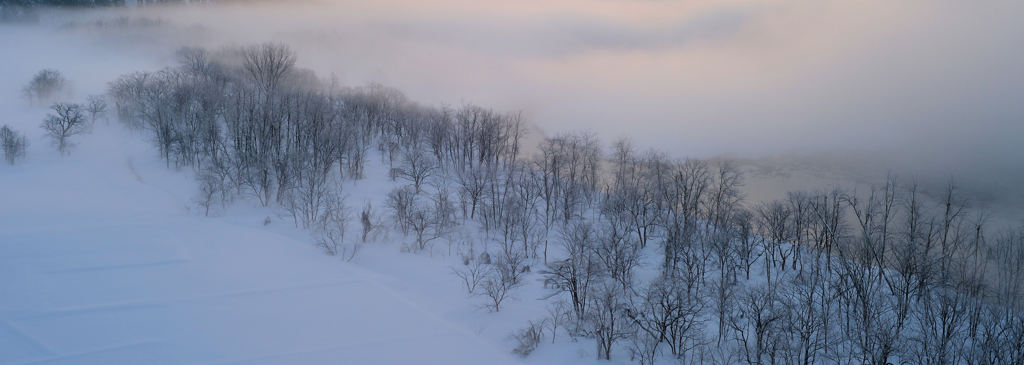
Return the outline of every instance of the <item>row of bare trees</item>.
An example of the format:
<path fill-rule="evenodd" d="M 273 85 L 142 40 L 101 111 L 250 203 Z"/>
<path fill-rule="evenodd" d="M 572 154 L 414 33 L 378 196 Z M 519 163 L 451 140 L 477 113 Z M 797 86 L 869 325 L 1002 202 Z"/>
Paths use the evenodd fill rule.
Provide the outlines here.
<path fill-rule="evenodd" d="M 96 120 L 105 116 L 107 104 L 104 97 L 96 95 L 90 96 L 84 104 L 75 103 L 67 101 L 71 96 L 67 80 L 60 71 L 53 69 L 43 69 L 36 73 L 23 89 L 23 95 L 30 104 L 45 104 L 50 103 L 50 112 L 46 116 L 40 126 L 51 140 L 61 155 L 67 155 L 74 145 L 72 137 L 91 131 Z M 3 148 L 5 160 L 10 164 L 24 158 L 28 141 L 24 135 L 15 131 L 8 126 L 4 126 L 0 131 L 0 144 Z"/>
<path fill-rule="evenodd" d="M 612 166 L 598 203 L 582 210 L 579 219 L 561 227 L 564 259 L 553 261 L 543 273 L 554 297 L 568 302 L 569 334 L 594 338 L 600 358 L 608 358 L 618 339 L 641 364 L 663 361 L 734 363 L 958 363 L 992 364 L 1024 362 L 1019 345 L 1024 335 L 1024 317 L 1020 306 L 1024 243 L 1019 232 L 991 235 L 985 232 L 985 216 L 970 209 L 953 184 L 937 199 L 923 195 L 915 184 L 901 184 L 891 177 L 866 191 L 836 189 L 820 192 L 792 192 L 784 198 L 747 207 L 742 204 L 742 174 L 730 163 L 693 160 L 671 161 L 656 153 L 640 156 L 625 142 L 618 142 L 607 157 Z M 661 273 L 653 280 L 638 283 L 629 273 L 638 268 L 637 252 L 648 252 L 661 259 Z M 661 243 L 661 251 L 643 251 L 648 241 Z M 547 320 L 554 336 L 554 316 Z"/>
<path fill-rule="evenodd" d="M 938 200 L 926 198 L 915 184 L 901 185 L 893 177 L 866 191 L 795 192 L 780 200 L 759 203 L 749 210 L 741 205 L 741 175 L 728 164 L 692 160 L 665 164 L 658 154 L 632 160 L 624 144 L 617 144 L 612 156 L 612 181 L 599 214 L 588 220 L 600 228 L 583 232 L 629 230 L 636 236 L 619 244 L 641 248 L 644 238 L 662 242 L 662 274 L 651 282 L 622 281 L 622 272 L 635 268 L 629 258 L 614 266 L 598 252 L 613 234 L 581 234 L 575 225 L 563 239 L 568 258 L 554 263 L 546 274 L 549 286 L 571 302 L 578 335 L 595 337 L 599 358 L 609 358 L 610 342 L 623 337 L 634 358 L 645 364 L 668 358 L 684 362 L 749 363 L 886 363 L 973 364 L 1021 363 L 1024 359 L 1019 343 L 1024 339 L 1024 317 L 1020 306 L 1024 243 L 1019 232 L 992 236 L 985 233 L 984 216 L 970 211 L 952 184 Z M 621 312 L 617 321 L 605 315 L 603 307 L 587 309 L 591 304 L 607 306 L 614 302 Z M 607 283 L 622 284 L 615 302 L 608 297 Z M 621 328 L 621 335 L 610 335 L 613 328 Z M 636 189 L 640 182 L 653 185 Z"/>
<path fill-rule="evenodd" d="M 627 141 L 618 141 L 608 151 L 594 135 L 573 133 L 542 138 L 538 147 L 524 146 L 526 128 L 519 114 L 499 113 L 476 106 L 441 109 L 422 106 L 385 87 L 340 88 L 296 67 L 294 54 L 284 45 L 264 45 L 212 52 L 198 49 L 181 50 L 179 66 L 160 71 L 127 75 L 112 83 L 110 93 L 120 119 L 150 134 L 168 165 L 195 168 L 201 181 L 200 204 L 207 209 L 242 195 L 286 209 L 297 224 L 319 232 L 318 242 L 330 253 L 351 257 L 357 246 L 345 246 L 346 225 L 353 217 L 345 203 L 342 182 L 362 178 L 372 149 L 399 185 L 384 198 L 389 219 L 385 223 L 368 205 L 358 216 L 363 240 L 388 224 L 407 238 L 408 251 L 431 252 L 436 242 L 469 241 L 462 267 L 454 269 L 469 293 L 487 298 L 485 307 L 497 312 L 536 266 L 549 290 L 550 316 L 523 331 L 519 354 L 531 352 L 547 330 L 553 341 L 559 328 L 571 336 L 594 339 L 598 358 L 607 359 L 624 350 L 640 363 L 675 362 L 812 364 L 817 363 L 1022 363 L 1024 326 L 1020 300 L 1024 266 L 1024 232 L 992 234 L 952 186 L 937 200 L 891 178 L 867 191 L 794 192 L 778 200 L 745 205 L 741 169 L 727 161 L 677 160 L 656 152 L 640 153 Z"/>

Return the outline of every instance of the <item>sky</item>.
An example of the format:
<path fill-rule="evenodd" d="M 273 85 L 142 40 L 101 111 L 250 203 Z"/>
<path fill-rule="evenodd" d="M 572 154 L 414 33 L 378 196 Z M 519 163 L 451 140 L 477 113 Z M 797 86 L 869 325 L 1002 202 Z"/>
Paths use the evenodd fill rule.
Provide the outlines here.
<path fill-rule="evenodd" d="M 375 2 L 319 0 L 303 4 L 254 5 L 249 2 L 216 10 L 205 7 L 180 10 L 150 10 L 155 18 L 167 19 L 176 27 L 217 35 L 194 40 L 211 46 L 271 40 L 292 44 L 299 52 L 300 64 L 337 77 L 342 84 L 382 83 L 402 90 L 412 98 L 431 105 L 474 103 L 505 110 L 521 110 L 546 131 L 591 130 L 609 139 L 622 136 L 680 155 L 808 153 L 826 150 L 878 151 L 903 157 L 893 162 L 919 164 L 934 168 L 949 164 L 1004 164 L 1020 160 L 1024 152 L 1015 145 L 1024 134 L 1024 70 L 1024 30 L 1015 15 L 1024 13 L 1024 5 L 1017 2 L 909 1 L 905 2 L 791 1 L 522 1 L 486 2 L 451 0 L 428 2 L 397 0 Z"/>
<path fill-rule="evenodd" d="M 995 189 L 1009 189 L 1024 182 L 1024 113 L 1024 29 L 1019 20 L 1024 1 L 928 1 L 736 0 L 718 1 L 532 0 L 516 1 L 310 0 L 281 2 L 239 2 L 227 5 L 159 8 L 93 12 L 91 16 L 108 20 L 120 15 L 158 20 L 160 25 L 101 29 L 84 25 L 81 13 L 73 16 L 80 26 L 62 31 L 80 37 L 74 46 L 105 52 L 96 59 L 154 69 L 171 62 L 172 50 L 185 45 L 217 47 L 272 41 L 289 44 L 297 51 L 299 65 L 336 78 L 342 85 L 386 84 L 425 104 L 457 106 L 471 102 L 503 111 L 519 111 L 548 134 L 570 131 L 594 132 L 607 141 L 622 137 L 676 156 L 761 158 L 769 156 L 801 156 L 939 180 L 953 177 Z M 73 20 L 69 17 L 49 21 L 54 27 Z M 90 68 L 79 56 L 74 69 Z"/>

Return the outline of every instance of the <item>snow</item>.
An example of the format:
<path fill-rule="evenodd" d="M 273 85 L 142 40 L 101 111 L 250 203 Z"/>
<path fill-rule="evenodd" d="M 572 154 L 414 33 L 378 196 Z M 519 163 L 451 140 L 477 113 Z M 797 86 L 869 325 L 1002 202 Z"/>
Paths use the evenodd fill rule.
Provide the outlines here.
<path fill-rule="evenodd" d="M 6 52 L 0 59 L 0 121 L 29 136 L 28 159 L 14 166 L 0 165 L 0 364 L 111 364 L 115 363 L 264 364 L 340 363 L 357 364 L 495 364 L 518 363 L 500 339 L 508 333 L 485 337 L 478 330 L 402 291 L 410 284 L 321 253 L 307 236 L 269 209 L 255 208 L 244 201 L 214 217 L 206 217 L 190 203 L 197 189 L 190 172 L 168 169 L 141 135 L 128 131 L 113 122 L 99 121 L 90 135 L 77 136 L 70 156 L 59 156 L 37 127 L 46 113 L 45 106 L 31 106 L 19 95 L 21 87 L 41 67 L 57 67 L 70 79 L 77 100 L 103 91 L 104 84 L 119 74 L 155 66 L 155 58 L 138 51 L 123 51 L 113 57 L 100 45 L 78 45 L 77 39 L 0 25 L 0 44 L 23 45 L 24 53 Z M 421 265 L 435 268 L 431 282 L 455 282 L 444 263 L 424 256 Z M 403 257 L 396 244 L 382 243 L 378 253 L 382 262 L 401 262 L 387 257 Z M 393 264 L 382 267 L 383 272 L 404 270 Z M 419 288 L 422 295 L 431 296 L 430 288 Z M 270 226 L 262 224 L 266 216 L 273 217 Z M 51 49 L 33 48 L 46 43 Z"/>
<path fill-rule="evenodd" d="M 274 231 L 288 223 L 280 220 L 264 228 L 262 210 L 238 209 L 245 213 L 208 218 L 187 208 L 194 186 L 188 173 L 167 170 L 140 139 L 119 127 L 98 125 L 93 134 L 83 137 L 71 156 L 61 158 L 42 140 L 34 137 L 28 163 L 0 169 L 0 298 L 0 363 L 22 364 L 107 363 L 430 363 L 515 363 L 508 351 L 480 337 L 468 328 L 416 303 L 395 289 L 379 275 L 322 254 L 307 241 Z"/>
<path fill-rule="evenodd" d="M 326 255 L 278 209 L 258 207 L 254 201 L 241 200 L 206 217 L 193 201 L 198 189 L 191 172 L 167 167 L 143 134 L 126 130 L 114 120 L 99 120 L 90 134 L 74 137 L 70 156 L 60 156 L 37 127 L 47 113 L 46 106 L 30 105 L 18 95 L 33 73 L 46 66 L 62 71 L 72 84 L 73 102 L 104 91 L 106 82 L 128 72 L 157 69 L 171 62 L 172 48 L 134 44 L 126 46 L 42 27 L 0 26 L 0 44 L 15 44 L 25 52 L 0 54 L 0 121 L 29 136 L 28 159 L 14 166 L 0 165 L 0 364 L 109 364 L 114 363 L 261 364 L 506 364 L 633 364 L 624 343 L 616 346 L 611 361 L 596 361 L 594 339 L 571 339 L 561 327 L 554 341 L 547 330 L 542 344 L 525 360 L 512 355 L 512 333 L 547 316 L 549 289 L 543 289 L 536 261 L 522 286 L 514 289 L 497 314 L 484 309 L 485 298 L 468 296 L 451 269 L 462 266 L 461 253 L 440 239 L 427 253 L 402 253 L 400 248 L 412 240 L 393 231 L 364 246 L 351 263 Z M 343 185 L 347 203 L 354 210 L 369 202 L 383 216 L 385 194 L 399 184 L 388 180 L 387 166 L 371 155 L 364 180 Z M 659 261 L 656 245 L 649 245 L 638 278 L 653 278 Z M 474 227 L 465 227 L 453 240 L 487 241 Z M 358 227 L 350 224 L 348 239 L 356 238 Z M 557 240 L 552 240 L 552 257 L 559 257 Z"/>
<path fill-rule="evenodd" d="M 171 62 L 172 47 L 137 44 L 127 46 L 54 30 L 57 24 L 18 26 L 0 24 L 0 44 L 15 45 L 20 52 L 0 52 L 0 122 L 29 137 L 27 159 L 13 166 L 0 163 L 0 364 L 39 364 L 186 363 L 190 364 L 257 363 L 434 364 L 597 363 L 592 340 L 572 341 L 561 328 L 553 346 L 550 337 L 526 360 L 511 354 L 513 332 L 546 316 L 546 293 L 535 270 L 496 314 L 483 308 L 484 298 L 467 296 L 451 269 L 462 264 L 457 252 L 450 254 L 446 243 L 438 242 L 430 253 L 402 253 L 399 248 L 409 240 L 394 232 L 364 247 L 351 263 L 326 255 L 312 243 L 309 232 L 298 229 L 278 209 L 258 207 L 253 201 L 239 201 L 206 217 L 192 201 L 198 189 L 190 171 L 168 168 L 142 134 L 129 131 L 112 119 L 98 121 L 90 134 L 74 137 L 70 156 L 60 156 L 38 126 L 47 113 L 46 105 L 31 105 L 20 96 L 21 88 L 39 68 L 56 68 L 70 80 L 73 102 L 105 91 L 106 83 L 127 72 L 158 69 Z M 378 212 L 384 211 L 383 196 L 397 184 L 387 180 L 387 168 L 371 157 L 366 180 L 345 186 L 348 205 L 356 209 L 369 200 Z M 614 363 L 628 363 L 628 353 L 620 350 Z M 355 237 L 357 228 L 352 224 L 349 235 Z"/>
<path fill-rule="evenodd" d="M 218 46 L 272 35 L 272 39 L 301 38 L 324 24 L 313 22 L 288 34 L 275 34 L 276 26 L 242 37 L 253 25 L 226 19 L 210 29 L 211 12 L 191 26 L 195 10 L 187 10 L 184 22 L 130 24 L 116 31 L 90 28 L 89 16 L 100 12 L 60 13 L 38 25 L 0 25 L 0 121 L 29 136 L 28 160 L 11 167 L 0 162 L 0 364 L 109 364 L 113 363 L 262 364 L 350 363 L 355 364 L 631 364 L 624 340 L 616 345 L 610 362 L 595 360 L 593 338 L 570 339 L 562 328 L 553 345 L 549 331 L 536 351 L 524 360 L 512 355 L 512 333 L 546 317 L 550 291 L 540 284 L 539 262 L 496 314 L 484 308 L 484 298 L 467 296 L 452 270 L 461 266 L 464 247 L 439 239 L 426 253 L 405 253 L 400 249 L 412 240 L 393 231 L 364 246 L 352 262 L 326 255 L 276 207 L 264 208 L 244 199 L 214 210 L 208 218 L 193 201 L 198 188 L 190 171 L 167 167 L 142 134 L 126 130 L 114 121 L 100 121 L 89 135 L 75 136 L 71 156 L 59 156 L 37 127 L 46 113 L 45 106 L 29 105 L 18 93 L 33 73 L 43 68 L 57 68 L 70 79 L 74 102 L 104 91 L 105 83 L 127 72 L 157 69 L 171 63 L 171 54 L 180 44 Z M 749 203 L 781 197 L 795 188 L 812 190 L 850 184 L 856 187 L 882 179 L 841 166 L 826 170 L 800 161 L 753 160 L 740 163 L 749 178 L 746 188 Z M 342 59 L 317 36 L 297 48 L 325 47 L 323 51 L 299 54 L 314 59 L 303 67 L 326 63 L 348 70 L 347 80 L 360 80 L 367 62 L 398 79 L 446 74 L 390 64 L 372 54 Z M 369 202 L 383 215 L 385 194 L 399 184 L 387 179 L 387 166 L 371 155 L 366 180 L 343 184 L 347 203 L 354 210 Z M 636 275 L 642 284 L 658 274 L 658 244 L 650 244 Z M 469 222 L 450 241 L 478 243 L 476 254 L 487 239 Z M 720 331 L 707 309 L 701 331 L 708 338 Z M 766 281 L 761 265 L 755 265 L 748 289 Z M 136 9 L 103 14 L 161 15 L 152 11 Z M 340 32 L 325 37 L 347 51 Z M 436 87 L 429 85 L 439 99 L 452 95 Z M 63 26 L 70 19 L 83 28 L 71 31 Z M 348 240 L 356 239 L 358 227 L 349 225 Z M 557 241 L 552 240 L 553 257 L 559 257 Z M 1019 215 L 1010 198 L 1007 211 Z M 254 17 L 262 29 L 268 18 Z M 346 32 L 368 39 L 362 32 Z"/>

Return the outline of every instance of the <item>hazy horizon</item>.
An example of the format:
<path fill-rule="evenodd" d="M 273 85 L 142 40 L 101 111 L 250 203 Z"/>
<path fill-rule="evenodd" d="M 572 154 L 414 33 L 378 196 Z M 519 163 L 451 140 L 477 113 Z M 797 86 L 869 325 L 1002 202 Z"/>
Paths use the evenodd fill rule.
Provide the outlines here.
<path fill-rule="evenodd" d="M 936 182 L 951 179 L 1007 192 L 1024 180 L 1024 151 L 1017 145 L 1024 134 L 1024 104 L 1015 99 L 1024 94 L 1024 38 L 1016 19 L 1024 4 L 994 1 L 987 6 L 951 1 L 874 2 L 782 1 L 673 2 L 669 1 L 534 1 L 487 3 L 455 0 L 427 3 L 399 0 L 365 4 L 353 1 L 312 0 L 287 4 L 245 1 L 214 5 L 75 11 L 73 16 L 42 17 L 46 36 L 82 50 L 49 50 L 76 56 L 75 65 L 59 59 L 42 65 L 66 70 L 73 82 L 106 83 L 113 75 L 171 64 L 173 51 L 182 46 L 223 47 L 278 41 L 296 49 L 299 65 L 349 86 L 379 83 L 396 88 L 418 102 L 434 106 L 473 103 L 503 111 L 519 111 L 548 134 L 570 131 L 596 132 L 606 143 L 620 137 L 630 137 L 640 149 L 655 148 L 676 156 L 710 157 L 822 159 L 840 169 L 873 169 Z M 85 19 L 115 19 L 121 16 L 159 21 L 155 24 L 101 28 Z M 120 63 L 122 68 L 96 73 L 89 61 Z"/>

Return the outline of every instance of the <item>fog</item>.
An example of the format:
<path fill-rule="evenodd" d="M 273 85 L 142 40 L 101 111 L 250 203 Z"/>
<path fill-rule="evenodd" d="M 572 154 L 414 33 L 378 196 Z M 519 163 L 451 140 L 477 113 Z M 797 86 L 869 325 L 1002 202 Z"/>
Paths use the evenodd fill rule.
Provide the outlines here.
<path fill-rule="evenodd" d="M 1018 207 L 1024 200 L 1016 189 L 1024 182 L 1024 101 L 1024 31 L 1019 21 L 1024 2 L 909 1 L 905 2 L 796 1 L 515 1 L 487 2 L 452 0 L 433 2 L 398 0 L 374 2 L 321 0 L 302 2 L 240 2 L 228 4 L 45 13 L 36 24 L 2 25 L 0 39 L 5 48 L 19 50 L 0 56 L 6 70 L 26 80 L 40 67 L 62 69 L 81 90 L 96 90 L 119 73 L 167 66 L 175 49 L 187 45 L 217 47 L 272 41 L 288 44 L 299 53 L 299 65 L 333 77 L 342 85 L 385 84 L 405 92 L 410 98 L 431 105 L 479 104 L 501 110 L 518 110 L 547 133 L 590 131 L 609 141 L 620 136 L 676 156 L 707 157 L 725 155 L 765 164 L 815 165 L 872 176 L 889 171 L 940 184 L 953 177 L 983 197 L 998 194 L 1006 207 Z M 16 86 L 6 85 L 2 97 L 16 93 Z"/>

